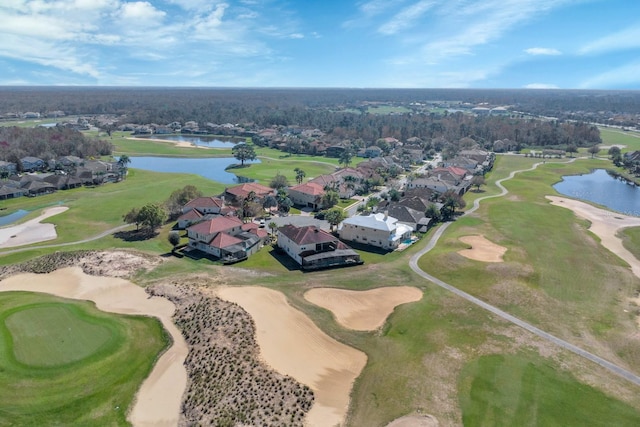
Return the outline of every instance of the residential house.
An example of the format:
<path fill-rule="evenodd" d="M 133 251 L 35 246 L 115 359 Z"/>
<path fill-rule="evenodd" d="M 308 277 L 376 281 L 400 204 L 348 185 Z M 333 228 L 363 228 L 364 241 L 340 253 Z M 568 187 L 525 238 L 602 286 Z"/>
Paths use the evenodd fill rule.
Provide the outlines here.
<path fill-rule="evenodd" d="M 183 213 L 186 213 L 192 210 L 198 210 L 202 214 L 220 214 L 224 206 L 224 202 L 221 198 L 217 197 L 199 197 L 192 200 L 185 204 L 182 210 Z"/>
<path fill-rule="evenodd" d="M 0 160 L 0 174 L 3 174 L 7 176 L 14 174 L 17 172 L 17 168 L 16 164 L 11 162 L 3 161 Z"/>
<path fill-rule="evenodd" d="M 399 224 L 404 224 L 412 228 L 412 231 L 426 232 L 430 219 L 425 216 L 425 210 L 421 211 L 396 203 L 391 203 L 385 208 L 389 216 L 397 219 Z"/>
<path fill-rule="evenodd" d="M 449 190 L 460 192 L 455 185 L 439 179 L 433 176 L 427 177 L 421 177 L 413 179 L 407 183 L 407 188 L 411 190 L 421 188 L 429 189 L 439 194 L 441 194 Z"/>
<path fill-rule="evenodd" d="M 368 158 L 375 158 L 379 157 L 383 154 L 383 150 L 379 147 L 375 145 L 374 145 L 367 147 L 362 151 L 357 154 L 361 157 Z"/>
<path fill-rule="evenodd" d="M 192 250 L 196 249 L 221 259 L 226 262 L 232 262 L 241 261 L 257 251 L 262 247 L 263 239 L 257 233 L 253 232 L 237 217 L 217 216 L 215 218 L 203 221 L 187 228 L 187 235 L 189 239 L 188 247 Z"/>
<path fill-rule="evenodd" d="M 16 182 L 12 181 L 5 181 L 0 187 L 0 200 L 10 199 L 24 196 L 28 194 L 28 191 L 20 187 Z"/>
<path fill-rule="evenodd" d="M 46 162 L 42 159 L 30 156 L 27 156 L 20 159 L 22 166 L 23 171 L 28 172 L 32 172 L 39 171 L 43 170 L 46 166 Z"/>
<path fill-rule="evenodd" d="M 201 213 L 198 209 L 192 209 L 182 214 L 177 220 L 177 228 L 182 230 L 187 228 L 204 220 L 205 219 L 205 215 Z"/>
<path fill-rule="evenodd" d="M 328 157 L 340 157 L 342 154 L 346 149 L 347 148 L 342 145 L 336 144 L 337 145 L 333 145 L 326 148 L 325 155 Z"/>
<path fill-rule="evenodd" d="M 75 188 L 82 186 L 82 180 L 76 176 L 72 175 L 64 174 L 53 174 L 44 178 L 43 181 L 48 183 L 54 186 L 59 190 L 64 190 L 68 189 Z"/>
<path fill-rule="evenodd" d="M 274 191 L 272 188 L 264 186 L 260 184 L 251 182 L 252 183 L 245 183 L 232 187 L 227 188 L 224 193 L 224 199 L 232 202 L 236 202 L 246 199 L 252 192 L 259 201 L 269 195 L 273 195 Z"/>
<path fill-rule="evenodd" d="M 313 270 L 344 266 L 358 265 L 363 263 L 358 254 L 345 244 L 331 234 L 314 226 L 308 226 L 298 227 L 294 225 L 286 225 L 278 229 L 278 247 L 296 262 L 304 270 Z"/>
<path fill-rule="evenodd" d="M 341 239 L 382 248 L 386 250 L 393 250 L 397 248 L 401 242 L 411 237 L 412 228 L 404 224 L 398 223 L 397 219 L 388 215 L 387 213 L 377 213 L 370 215 L 359 215 L 348 218 L 341 222 L 338 227 L 338 232 Z"/>
<path fill-rule="evenodd" d="M 288 196 L 295 205 L 299 206 L 312 208 L 314 210 L 322 209 L 323 205 L 322 198 L 325 193 L 324 187 L 317 183 L 313 182 L 307 182 L 288 188 Z"/>

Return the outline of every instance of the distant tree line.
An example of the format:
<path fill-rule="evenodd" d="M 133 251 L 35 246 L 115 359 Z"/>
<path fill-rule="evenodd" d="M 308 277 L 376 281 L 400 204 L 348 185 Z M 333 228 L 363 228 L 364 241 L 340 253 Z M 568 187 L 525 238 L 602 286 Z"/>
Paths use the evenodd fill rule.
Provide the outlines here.
<path fill-rule="evenodd" d="M 573 91 L 480 90 L 338 89 L 228 89 L 142 88 L 129 89 L 115 88 L 2 88 L 0 92 L 0 112 L 19 111 L 35 111 L 45 114 L 49 111 L 61 110 L 68 114 L 114 114 L 123 122 L 143 124 L 195 121 L 199 123 L 238 124 L 250 130 L 262 129 L 274 126 L 297 126 L 317 128 L 336 140 L 345 139 L 371 141 L 391 136 L 402 141 L 415 136 L 425 141 L 441 138 L 452 141 L 469 136 L 486 147 L 494 141 L 507 139 L 519 146 L 589 146 L 600 142 L 597 128 L 578 121 L 546 121 L 529 119 L 521 115 L 477 117 L 459 112 L 448 114 L 423 113 L 412 105 L 432 100 L 468 102 L 472 104 L 486 102 L 496 105 L 510 105 L 512 110 L 551 115 L 562 111 L 567 114 L 577 108 L 586 113 L 603 110 L 602 100 L 610 109 L 640 112 L 640 94 L 623 92 Z M 380 102 L 406 106 L 413 110 L 409 113 L 381 115 L 367 113 L 367 105 Z"/>
<path fill-rule="evenodd" d="M 63 156 L 71 155 L 83 158 L 111 155 L 113 147 L 110 142 L 94 138 L 88 138 L 79 131 L 66 127 L 56 126 L 47 128 L 43 127 L 28 128 L 14 127 L 0 127 L 0 160 L 15 162 L 19 159 L 27 156 L 31 156 L 46 160 L 53 159 Z"/>

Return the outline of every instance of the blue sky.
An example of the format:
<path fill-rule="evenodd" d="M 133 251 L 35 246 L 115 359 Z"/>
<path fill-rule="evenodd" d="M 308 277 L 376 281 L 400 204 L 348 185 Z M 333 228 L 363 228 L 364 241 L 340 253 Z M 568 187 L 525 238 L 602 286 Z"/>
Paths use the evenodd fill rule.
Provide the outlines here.
<path fill-rule="evenodd" d="M 640 0 L 231 0 L 218 2 L 214 0 L 0 0 L 0 85 L 208 86 L 217 87 L 351 87 L 640 89 Z"/>

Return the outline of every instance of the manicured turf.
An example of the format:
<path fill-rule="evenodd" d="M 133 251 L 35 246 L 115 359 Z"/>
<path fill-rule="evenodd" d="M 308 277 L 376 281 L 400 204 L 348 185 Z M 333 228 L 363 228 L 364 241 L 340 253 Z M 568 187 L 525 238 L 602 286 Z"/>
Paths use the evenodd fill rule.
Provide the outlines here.
<path fill-rule="evenodd" d="M 482 357 L 466 365 L 461 374 L 459 384 L 459 393 L 464 427 L 498 426 L 640 426 L 640 413 L 633 408 L 600 392 L 592 387 L 577 382 L 571 375 L 545 364 L 541 359 L 507 355 L 493 355 Z"/>
<path fill-rule="evenodd" d="M 5 324 L 9 332 L 15 357 L 18 362 L 36 367 L 55 366 L 67 364 L 89 357 L 111 341 L 116 345 L 114 326 L 109 320 L 104 324 L 93 323 L 89 317 L 76 306 L 67 304 L 44 304 L 23 307 L 5 317 Z"/>
<path fill-rule="evenodd" d="M 91 303 L 64 299 L 42 294 L 22 292 L 1 292 L 0 297 L 0 408 L 0 425 L 27 425 L 31 426 L 72 425 L 127 425 L 126 416 L 138 388 L 150 371 L 158 356 L 170 343 L 159 321 L 151 318 L 117 315 L 101 312 Z M 51 357 L 51 363 L 42 362 Z M 56 339 L 64 339 L 64 345 Z M 47 316 L 39 320 L 38 316 Z M 23 321 L 26 325 L 17 325 Z"/>
<path fill-rule="evenodd" d="M 601 127 L 600 130 L 603 145 L 624 145 L 626 148 L 622 148 L 622 152 L 628 152 L 638 150 L 640 149 L 640 133 L 611 128 L 605 128 Z"/>

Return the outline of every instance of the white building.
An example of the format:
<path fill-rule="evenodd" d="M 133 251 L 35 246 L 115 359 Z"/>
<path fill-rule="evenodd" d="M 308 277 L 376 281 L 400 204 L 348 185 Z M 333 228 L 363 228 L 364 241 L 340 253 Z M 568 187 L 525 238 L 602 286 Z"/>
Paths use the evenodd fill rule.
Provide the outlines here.
<path fill-rule="evenodd" d="M 389 216 L 385 213 L 379 213 L 366 216 L 359 215 L 344 220 L 338 227 L 338 232 L 341 239 L 378 247 L 388 250 L 393 250 L 397 248 L 401 242 L 411 237 L 412 228 L 407 225 L 399 223 L 397 219 Z"/>

